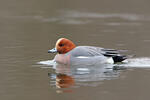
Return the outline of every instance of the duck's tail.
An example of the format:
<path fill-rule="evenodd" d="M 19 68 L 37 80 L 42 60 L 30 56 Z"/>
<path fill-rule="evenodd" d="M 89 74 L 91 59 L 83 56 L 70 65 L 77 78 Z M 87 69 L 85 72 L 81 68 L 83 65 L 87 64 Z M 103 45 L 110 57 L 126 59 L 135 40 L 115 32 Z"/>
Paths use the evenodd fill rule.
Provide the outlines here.
<path fill-rule="evenodd" d="M 115 55 L 117 56 L 112 56 L 112 57 L 114 61 L 114 63 L 121 62 L 127 59 L 134 57 L 136 55 Z"/>
<path fill-rule="evenodd" d="M 102 51 L 104 51 L 102 54 L 107 57 L 112 57 L 114 62 L 114 63 L 121 62 L 129 58 L 131 58 L 135 56 L 136 55 L 125 55 L 124 53 L 128 51 L 126 50 L 122 50 L 108 49 L 102 49 Z"/>
<path fill-rule="evenodd" d="M 127 56 L 123 56 L 119 55 L 120 56 L 114 56 L 112 57 L 114 61 L 114 63 L 121 62 L 128 58 Z"/>

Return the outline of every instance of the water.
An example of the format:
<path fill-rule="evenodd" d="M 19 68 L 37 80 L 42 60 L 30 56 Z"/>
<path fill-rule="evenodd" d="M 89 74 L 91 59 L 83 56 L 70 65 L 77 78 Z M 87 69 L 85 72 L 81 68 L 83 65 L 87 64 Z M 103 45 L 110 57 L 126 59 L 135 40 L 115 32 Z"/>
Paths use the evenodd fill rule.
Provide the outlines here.
<path fill-rule="evenodd" d="M 99 0 L 81 0 L 63 0 L 59 1 L 55 0 L 32 0 L 28 1 L 24 0 L 20 1 L 14 0 L 0 0 L 0 47 L 1 45 L 0 54 L 0 80 L 0 99 L 3 100 L 39 100 L 43 99 L 47 100 L 51 99 L 56 100 L 60 99 L 85 100 L 100 100 L 98 99 L 106 100 L 110 99 L 117 100 L 138 100 L 150 98 L 149 94 L 150 90 L 149 88 L 150 80 L 149 65 L 150 55 L 149 51 L 150 49 L 149 45 L 150 41 L 150 18 L 149 7 L 150 1 L 140 0 L 129 0 L 123 1 L 117 0 L 113 1 Z M 110 66 L 112 68 L 108 68 L 97 66 L 78 66 L 70 70 L 64 66 L 60 65 L 62 67 L 53 66 L 55 67 L 49 65 L 49 60 L 54 58 L 54 54 L 48 54 L 46 50 L 53 48 L 57 39 L 61 37 L 65 37 L 70 39 L 75 42 L 76 45 L 86 45 L 99 46 L 109 48 L 122 49 L 129 50 L 129 54 L 137 55 L 127 63 L 123 65 L 119 65 L 124 69 L 115 70 Z M 44 64 L 37 64 L 43 60 Z"/>

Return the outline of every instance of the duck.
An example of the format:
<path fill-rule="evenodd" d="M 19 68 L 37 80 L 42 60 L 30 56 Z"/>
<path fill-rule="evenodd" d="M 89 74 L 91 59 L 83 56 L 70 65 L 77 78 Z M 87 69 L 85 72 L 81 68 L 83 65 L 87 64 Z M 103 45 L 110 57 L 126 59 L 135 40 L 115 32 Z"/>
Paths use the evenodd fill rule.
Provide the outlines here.
<path fill-rule="evenodd" d="M 54 48 L 49 50 L 48 49 L 48 53 L 57 53 L 53 60 L 57 63 L 62 64 L 70 65 L 85 64 L 89 64 L 91 65 L 99 63 L 102 64 L 110 63 L 113 64 L 120 62 L 122 62 L 128 58 L 126 55 L 121 54 L 122 52 L 122 50 L 111 49 L 99 47 L 93 46 L 77 46 L 70 40 L 66 38 L 61 38 L 57 40 Z"/>

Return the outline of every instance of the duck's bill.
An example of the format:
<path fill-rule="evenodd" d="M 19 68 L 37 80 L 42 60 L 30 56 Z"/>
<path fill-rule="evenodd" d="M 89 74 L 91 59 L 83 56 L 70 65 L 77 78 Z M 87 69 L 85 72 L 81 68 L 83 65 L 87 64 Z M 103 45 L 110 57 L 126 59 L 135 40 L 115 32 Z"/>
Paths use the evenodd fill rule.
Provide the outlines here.
<path fill-rule="evenodd" d="M 58 51 L 56 50 L 58 49 L 54 48 L 50 50 L 48 50 L 48 53 L 56 53 Z"/>

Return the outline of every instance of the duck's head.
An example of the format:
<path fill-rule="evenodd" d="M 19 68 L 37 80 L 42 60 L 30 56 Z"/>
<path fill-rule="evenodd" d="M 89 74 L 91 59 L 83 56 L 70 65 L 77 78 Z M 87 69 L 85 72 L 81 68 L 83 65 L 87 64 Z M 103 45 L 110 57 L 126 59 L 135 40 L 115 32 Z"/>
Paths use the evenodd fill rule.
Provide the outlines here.
<path fill-rule="evenodd" d="M 48 53 L 54 53 L 58 52 L 60 54 L 64 54 L 70 51 L 76 47 L 74 43 L 70 40 L 65 38 L 61 38 L 59 39 L 58 39 L 56 43 L 55 48 L 54 48 L 50 50 L 48 50 Z"/>

